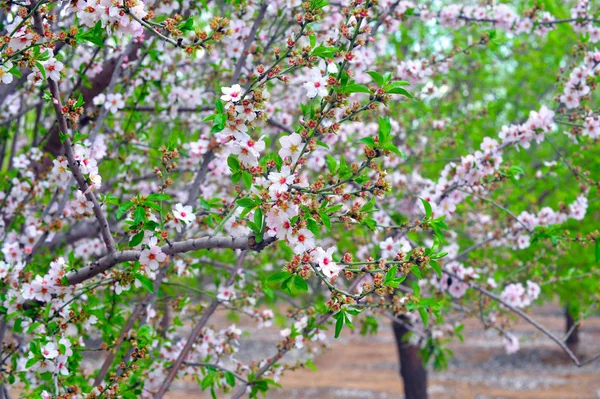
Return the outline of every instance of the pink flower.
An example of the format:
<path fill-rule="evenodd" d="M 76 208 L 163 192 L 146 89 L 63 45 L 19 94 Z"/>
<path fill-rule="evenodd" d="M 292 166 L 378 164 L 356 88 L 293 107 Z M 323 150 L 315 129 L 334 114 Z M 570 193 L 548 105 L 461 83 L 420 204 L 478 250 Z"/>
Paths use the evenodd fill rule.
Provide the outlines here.
<path fill-rule="evenodd" d="M 64 70 L 64 64 L 54 58 L 52 58 L 44 65 L 44 69 L 46 70 L 47 77 L 55 81 L 56 81 L 60 80 L 60 76 L 61 78 L 60 72 Z"/>
<path fill-rule="evenodd" d="M 156 246 L 152 246 L 148 249 L 144 249 L 141 253 L 139 261 L 141 265 L 147 266 L 153 271 L 157 270 L 159 266 L 159 263 L 166 261 L 166 255 L 162 251 L 160 247 Z"/>
<path fill-rule="evenodd" d="M 313 249 L 315 246 L 315 239 L 314 235 L 310 230 L 306 229 L 300 229 L 296 234 L 288 235 L 288 241 L 292 244 L 294 248 L 294 252 L 298 254 L 302 254 L 306 251 Z"/>
<path fill-rule="evenodd" d="M 222 301 L 230 301 L 236 298 L 236 294 L 234 289 L 233 286 L 220 286 L 218 290 L 217 296 L 217 300 L 218 299 Z"/>
<path fill-rule="evenodd" d="M 327 79 L 322 76 L 320 70 L 316 69 L 313 69 L 310 76 L 310 80 L 302 85 L 307 90 L 307 97 L 311 98 L 311 99 L 317 96 L 324 97 L 328 94 L 327 85 Z"/>
<path fill-rule="evenodd" d="M 52 359 L 56 358 L 59 354 L 56 344 L 53 342 L 49 342 L 41 348 L 41 352 L 45 359 Z"/>
<path fill-rule="evenodd" d="M 242 92 L 242 87 L 238 84 L 236 84 L 231 87 L 222 87 L 221 90 L 223 94 L 220 98 L 222 100 L 226 102 L 236 102 L 240 101 Z"/>
<path fill-rule="evenodd" d="M 292 184 L 295 178 L 291 171 L 289 166 L 284 166 L 281 168 L 281 172 L 269 172 L 268 178 L 272 183 L 268 190 L 272 193 L 279 194 L 286 192 L 291 184 Z"/>
<path fill-rule="evenodd" d="M 285 136 L 280 138 L 279 141 L 282 147 L 279 151 L 279 155 L 283 158 L 290 157 L 292 160 L 292 162 L 296 162 L 300 155 L 302 140 L 301 134 L 296 133 L 292 133 L 291 135 Z"/>
<path fill-rule="evenodd" d="M 122 94 L 118 93 L 115 94 L 111 93 L 106 96 L 106 100 L 104 104 L 106 106 L 107 106 L 109 111 L 114 114 L 118 112 L 120 109 L 124 108 L 125 104 Z"/>
<path fill-rule="evenodd" d="M 173 215 L 179 220 L 187 224 L 191 223 L 196 219 L 196 215 L 194 214 L 192 206 L 184 206 L 180 203 L 178 203 L 173 211 Z"/>
<path fill-rule="evenodd" d="M 332 257 L 333 253 L 336 249 L 335 247 L 330 247 L 326 252 L 322 247 L 317 247 L 311 254 L 312 260 L 319 265 L 321 270 L 326 277 L 331 278 L 338 275 L 342 271 L 344 267 L 339 265 L 334 262 Z"/>

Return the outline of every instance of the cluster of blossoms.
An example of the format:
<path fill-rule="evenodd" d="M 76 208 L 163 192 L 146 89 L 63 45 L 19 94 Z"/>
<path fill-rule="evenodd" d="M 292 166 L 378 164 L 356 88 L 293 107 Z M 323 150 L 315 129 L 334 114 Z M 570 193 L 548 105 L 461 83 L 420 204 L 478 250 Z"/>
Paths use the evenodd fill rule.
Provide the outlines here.
<path fill-rule="evenodd" d="M 120 110 L 124 108 L 125 104 L 122 93 L 112 93 L 105 95 L 101 93 L 93 99 L 94 105 L 99 106 L 104 106 L 113 114 L 117 113 Z"/>
<path fill-rule="evenodd" d="M 525 123 L 516 125 L 504 126 L 499 134 L 500 142 L 487 136 L 483 140 L 479 151 L 462 157 L 460 164 L 452 162 L 445 166 L 436 185 L 430 190 L 422 192 L 420 197 L 429 201 L 434 208 L 434 212 L 450 217 L 456 211 L 456 206 L 469 196 L 469 193 L 458 189 L 471 187 L 485 178 L 492 175 L 500 169 L 503 160 L 502 151 L 509 146 L 513 145 L 517 148 L 529 148 L 531 141 L 536 140 L 539 144 L 544 138 L 545 133 L 551 131 L 554 125 L 554 113 L 543 105 L 539 112 L 532 111 Z"/>
<path fill-rule="evenodd" d="M 99 173 L 98 166 L 98 161 L 104 157 L 105 153 L 102 149 L 96 146 L 92 146 L 88 141 L 83 143 L 74 145 L 73 150 L 74 158 L 77 163 L 82 174 L 87 177 L 90 183 L 87 190 L 96 189 L 100 189 L 102 182 L 102 178 Z M 72 178 L 72 174 L 69 168 L 67 158 L 60 156 L 53 160 L 53 166 L 49 181 L 61 187 L 65 186 Z"/>
<path fill-rule="evenodd" d="M 86 26 L 93 27 L 97 22 L 101 22 L 102 26 L 115 36 L 119 37 L 130 34 L 134 37 L 138 37 L 144 34 L 144 29 L 142 25 L 139 21 L 146 17 L 147 14 L 144 2 L 140 0 L 127 1 L 127 8 L 125 9 L 121 4 L 108 0 L 95 0 L 85 1 L 72 2 L 71 8 L 72 12 L 76 13 L 81 23 Z"/>
<path fill-rule="evenodd" d="M 565 86 L 563 93 L 560 97 L 560 102 L 564 104 L 567 108 L 572 109 L 580 106 L 581 99 L 589 95 L 591 91 L 589 84 L 589 80 L 595 82 L 596 76 L 600 75 L 600 68 L 596 68 L 600 63 L 600 51 L 596 50 L 595 51 L 587 53 L 584 61 L 580 66 L 573 69 Z"/>
<path fill-rule="evenodd" d="M 509 4 L 498 4 L 476 5 L 454 4 L 446 5 L 436 12 L 430 10 L 428 6 L 410 1 L 401 1 L 395 6 L 394 17 L 401 20 L 404 15 L 414 15 L 425 21 L 438 20 L 440 25 L 449 28 L 458 29 L 472 22 L 479 22 L 490 23 L 494 26 L 512 34 L 526 34 L 545 35 L 555 27 L 557 20 L 550 12 L 534 8 L 520 16 Z M 590 42 L 595 43 L 600 40 L 600 30 L 590 17 L 590 0 L 579 0 L 571 10 L 572 21 L 570 23 L 576 32 L 588 34 Z M 390 29 L 395 28 L 397 24 L 387 21 Z"/>
<path fill-rule="evenodd" d="M 575 4 L 571 11 L 571 16 L 576 22 L 572 25 L 575 32 L 589 35 L 589 40 L 593 43 L 597 43 L 600 39 L 600 28 L 592 21 L 590 21 L 588 17 L 590 13 L 590 0 L 578 0 Z"/>
<path fill-rule="evenodd" d="M 537 12 L 532 15 L 521 17 L 509 6 L 505 4 L 500 4 L 492 6 L 482 6 L 478 5 L 472 6 L 453 4 L 442 8 L 439 13 L 440 25 L 454 28 L 463 26 L 470 21 L 493 21 L 494 26 L 509 32 L 517 34 L 529 33 L 533 33 L 537 35 L 545 35 L 552 27 L 552 22 L 556 19 L 548 12 Z"/>
<path fill-rule="evenodd" d="M 530 281 L 526 281 L 526 287 L 524 287 L 522 283 L 513 283 L 506 286 L 501 293 L 501 299 L 510 306 L 517 308 L 523 308 L 529 306 L 539 297 L 541 290 L 537 283 Z"/>
<path fill-rule="evenodd" d="M 443 292 L 446 291 L 454 298 L 461 298 L 466 292 L 469 287 L 468 280 L 475 280 L 479 278 L 479 276 L 472 267 L 465 267 L 461 262 L 453 261 L 444 265 L 444 269 L 451 273 L 456 277 L 451 276 L 443 272 L 441 278 L 435 277 L 430 280 L 433 287 Z"/>
<path fill-rule="evenodd" d="M 67 287 L 61 287 L 62 279 L 66 274 L 67 265 L 65 260 L 62 258 L 58 258 L 57 260 L 50 263 L 50 268 L 47 274 L 43 277 L 38 275 L 28 283 L 23 283 L 20 288 L 22 297 L 22 303 L 28 300 L 35 300 L 43 302 L 52 302 L 53 300 L 53 295 L 63 294 L 71 290 Z M 67 314 L 69 309 L 67 308 L 60 310 L 66 314 Z M 57 307 L 57 302 L 53 302 L 52 307 Z"/>

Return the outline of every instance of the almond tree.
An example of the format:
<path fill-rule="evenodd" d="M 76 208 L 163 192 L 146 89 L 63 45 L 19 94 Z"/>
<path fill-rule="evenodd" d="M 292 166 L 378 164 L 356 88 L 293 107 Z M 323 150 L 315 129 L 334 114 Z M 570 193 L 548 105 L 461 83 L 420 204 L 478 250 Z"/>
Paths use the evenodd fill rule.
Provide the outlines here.
<path fill-rule="evenodd" d="M 600 355 L 575 353 L 566 342 L 585 318 L 596 312 L 600 250 L 597 227 L 600 118 L 596 104 L 600 52 L 594 46 L 600 39 L 599 9 L 586 0 L 560 5 L 524 1 L 509 5 L 436 3 L 430 8 L 417 2 L 325 1 L 200 2 L 77 0 L 71 2 L 3 1 L 0 55 L 0 202 L 1 398 L 18 389 L 31 398 L 165 397 L 175 379 L 192 377 L 215 397 L 255 397 L 279 386 L 279 377 L 301 367 L 314 367 L 311 360 L 289 362 L 285 354 L 296 349 L 311 355 L 348 329 L 370 335 L 392 320 L 397 334 L 407 398 L 426 398 L 426 374 L 421 362 L 447 367 L 449 339 L 462 339 L 463 319 L 477 318 L 484 329 L 494 329 L 509 353 L 519 350 L 519 339 L 510 332 L 517 319 L 525 320 L 554 342 L 579 367 L 595 361 Z M 255 322 L 255 329 L 277 328 L 282 337 L 271 350 L 246 364 L 236 358 L 244 330 L 216 318 L 222 309 Z M 569 307 L 572 320 L 564 337 L 536 322 L 534 303 L 558 298 Z"/>

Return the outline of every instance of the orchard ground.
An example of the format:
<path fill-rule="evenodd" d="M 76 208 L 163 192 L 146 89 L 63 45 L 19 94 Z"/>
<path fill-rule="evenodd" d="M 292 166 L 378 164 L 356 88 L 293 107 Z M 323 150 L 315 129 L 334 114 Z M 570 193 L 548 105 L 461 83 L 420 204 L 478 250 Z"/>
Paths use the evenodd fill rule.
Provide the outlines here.
<path fill-rule="evenodd" d="M 506 355 L 501 341 L 493 331 L 483 331 L 476 321 L 467 321 L 465 325 L 465 345 L 456 340 L 451 345 L 455 358 L 451 361 L 449 369 L 439 372 L 429 371 L 429 391 L 431 399 L 489 399 L 496 398 L 583 399 L 600 398 L 600 364 L 596 362 L 582 368 L 576 368 L 553 343 L 525 322 L 519 322 L 514 329 L 521 341 L 521 350 L 513 355 Z M 373 399 L 402 398 L 402 382 L 398 374 L 398 360 L 391 325 L 381 324 L 379 335 L 363 337 L 358 334 L 344 334 L 337 340 L 333 341 L 330 349 L 317 356 L 314 362 L 318 369 L 317 373 L 309 369 L 286 374 L 281 380 L 284 389 L 270 392 L 267 397 L 274 399 L 303 398 L 334 399 L 340 398 Z M 585 320 L 580 336 L 579 353 L 584 359 L 600 351 L 600 317 Z M 244 360 L 265 357 L 265 350 L 272 350 L 272 343 L 280 339 L 274 330 L 268 333 L 252 335 L 258 339 L 243 346 L 239 358 Z M 536 309 L 537 320 L 558 334 L 563 331 L 565 322 L 561 309 L 555 304 Z M 171 399 L 210 398 L 210 393 L 202 393 L 195 381 L 177 381 L 167 397 Z"/>

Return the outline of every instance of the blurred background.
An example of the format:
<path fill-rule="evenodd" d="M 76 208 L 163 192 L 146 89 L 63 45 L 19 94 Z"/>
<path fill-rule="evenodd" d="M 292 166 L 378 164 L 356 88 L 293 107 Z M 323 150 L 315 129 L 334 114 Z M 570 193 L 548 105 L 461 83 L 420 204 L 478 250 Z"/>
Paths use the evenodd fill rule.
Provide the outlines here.
<path fill-rule="evenodd" d="M 448 345 L 454 356 L 450 359 L 448 369 L 441 371 L 428 370 L 428 397 L 434 399 L 487 399 L 498 398 L 583 399 L 600 398 L 600 361 L 577 368 L 558 346 L 527 323 L 520 321 L 513 330 L 520 340 L 521 348 L 517 353 L 508 356 L 496 331 L 482 329 L 479 321 L 465 321 L 464 344 L 455 339 Z M 344 398 L 371 399 L 404 398 L 404 388 L 399 372 L 399 361 L 392 324 L 381 323 L 378 334 L 363 336 L 347 329 L 314 359 L 316 371 L 305 369 L 287 373 L 279 381 L 284 388 L 270 392 L 267 397 L 275 399 L 299 398 L 324 399 Z M 239 360 L 259 359 L 274 351 L 274 344 L 280 340 L 279 329 L 271 328 L 252 335 L 251 341 L 243 340 Z M 576 336 L 579 342 L 571 345 L 584 360 L 600 350 L 600 317 L 591 317 L 581 324 Z M 567 321 L 564 309 L 554 302 L 532 311 L 538 321 L 560 336 L 565 332 Z M 210 398 L 210 392 L 203 392 L 196 381 L 178 381 L 169 395 L 169 399 Z M 284 363 L 302 362 L 300 351 L 286 355 Z M 239 324 L 251 329 L 253 325 L 240 320 Z M 227 316 L 223 312 L 220 316 L 225 326 Z"/>

